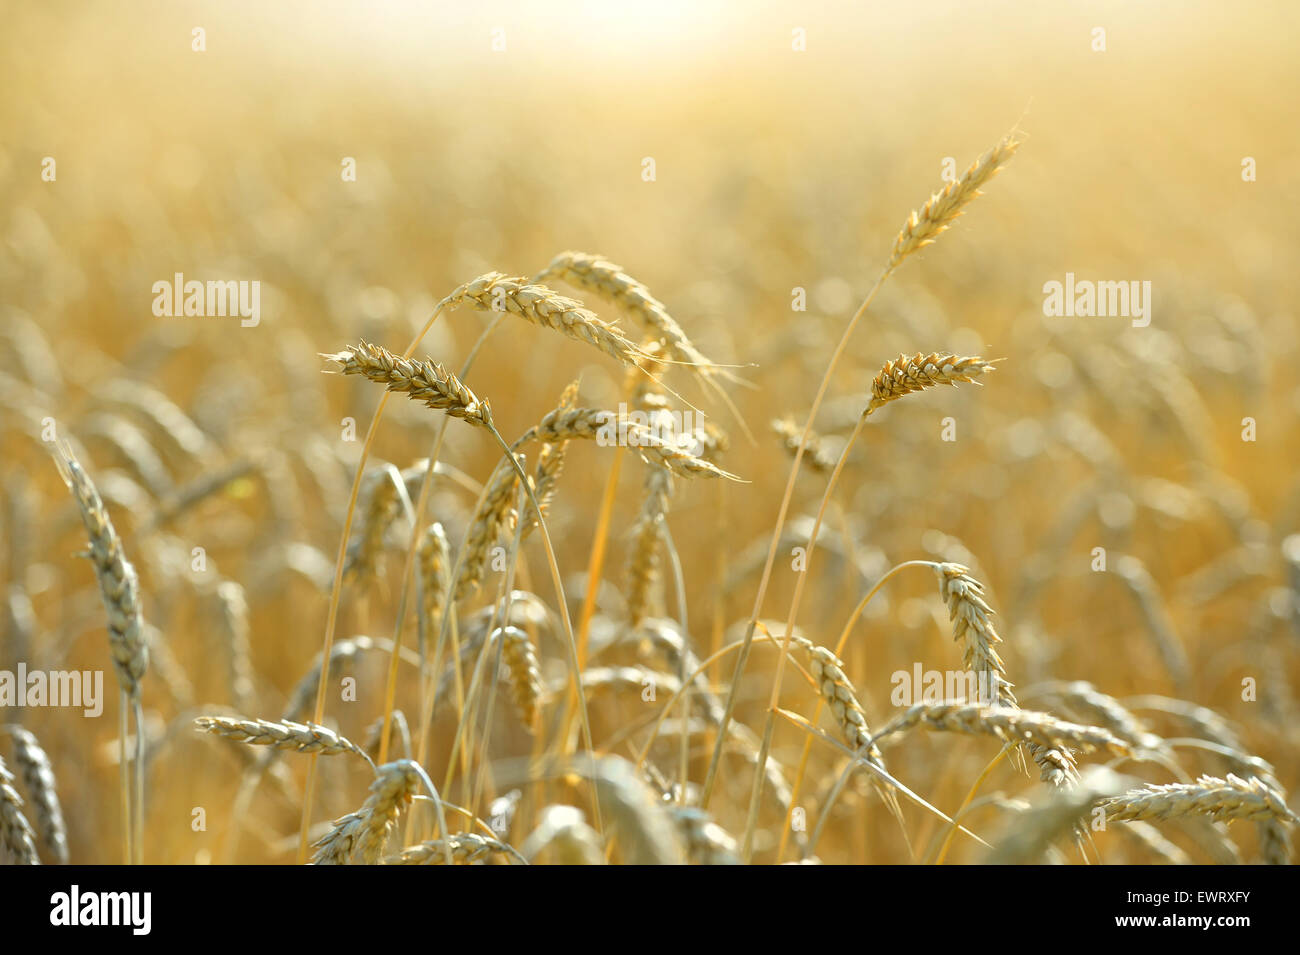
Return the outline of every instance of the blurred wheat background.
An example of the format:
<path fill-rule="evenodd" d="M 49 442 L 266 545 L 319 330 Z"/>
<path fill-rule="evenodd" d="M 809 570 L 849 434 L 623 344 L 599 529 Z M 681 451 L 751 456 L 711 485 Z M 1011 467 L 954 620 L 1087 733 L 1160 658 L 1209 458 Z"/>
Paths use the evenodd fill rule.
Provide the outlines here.
<path fill-rule="evenodd" d="M 938 188 L 947 156 L 959 172 L 1013 127 L 1024 145 L 954 228 L 889 279 L 849 343 L 816 424 L 835 458 L 885 361 L 920 351 L 1003 358 L 984 382 L 910 397 L 874 414 L 847 458 L 805 586 L 800 633 L 832 648 L 857 602 L 890 566 L 911 559 L 964 563 L 986 588 L 1021 705 L 1092 723 L 1060 697 L 1059 681 L 1082 681 L 1129 706 L 1151 733 L 1215 745 L 1173 745 L 1169 758 L 1113 760 L 1134 786 L 1256 770 L 1288 793 L 1300 783 L 1296 728 L 1300 625 L 1300 391 L 1296 308 L 1300 159 L 1294 113 L 1296 8 L 1290 3 L 695 3 L 676 0 L 556 3 L 13 3 L 0 8 L 0 583 L 4 600 L 0 669 L 105 669 L 105 713 L 5 708 L 0 721 L 32 731 L 52 762 L 73 862 L 122 861 L 116 692 L 83 528 L 41 433 L 50 417 L 97 484 L 138 575 L 153 657 L 144 685 L 146 862 L 294 862 L 309 757 L 284 753 L 235 819 L 236 794 L 260 751 L 193 731 L 203 713 L 276 719 L 321 651 L 334 566 L 365 429 L 384 391 L 370 382 L 325 374 L 324 354 L 366 339 L 400 354 L 447 293 L 490 269 L 530 277 L 566 248 L 605 255 L 648 286 L 705 354 L 754 386 L 727 388 L 754 437 L 684 368 L 665 381 L 731 437 L 717 464 L 748 482 L 678 480 L 667 524 L 685 588 L 657 590 L 655 616 L 676 620 L 701 659 L 743 635 L 792 458 L 771 420 L 804 421 L 830 354 L 909 214 Z M 566 655 L 543 551 L 529 538 L 514 583 L 553 612 L 531 628 L 547 693 L 538 734 L 526 733 L 503 696 L 472 736 L 477 816 L 516 788 L 523 794 L 499 838 L 520 847 L 551 802 L 592 810 L 584 781 L 568 775 L 520 784 L 507 768 L 562 746 Z M 628 398 L 618 363 L 545 329 L 506 319 L 465 377 L 510 441 L 538 421 L 576 378 L 581 406 L 613 409 Z M 889 721 L 893 672 L 960 668 L 962 655 L 930 571 L 897 575 L 870 603 L 840 656 L 873 729 Z M 827 803 L 847 755 L 816 737 L 798 803 L 825 863 L 933 862 L 949 829 L 940 817 L 904 799 L 901 826 L 863 772 Z M 1057 857 L 1118 863 L 1257 861 L 1265 851 L 1251 825 L 1186 817 L 1144 829 L 1115 823 Z M 622 458 L 591 639 L 594 665 L 674 672 L 626 623 L 624 571 L 647 468 L 633 453 Z M 574 621 L 578 621 L 613 449 L 575 441 L 547 518 Z M 944 813 L 954 814 L 1000 746 L 989 739 L 912 731 L 883 747 L 890 773 Z M 457 544 L 501 451 L 481 433 L 451 421 L 427 511 Z M 410 525 L 396 519 L 371 576 L 342 592 L 337 637 L 392 638 Z M 1070 272 L 1087 279 L 1152 282 L 1152 322 L 1043 315 L 1043 285 Z M 261 320 L 155 317 L 152 284 L 185 278 L 260 281 Z M 640 687 L 588 694 L 595 750 L 635 762 L 669 693 L 647 702 Z M 1003 759 L 982 782 L 962 823 L 990 843 L 1046 792 L 1035 771 Z M 351 661 L 355 701 L 330 679 L 325 722 L 359 744 L 383 711 L 388 654 L 376 649 Z M 366 466 L 409 468 L 429 453 L 443 416 L 398 396 L 390 401 Z M 820 504 L 827 476 L 804 463 L 762 617 L 784 622 L 796 577 L 790 557 Z M 372 774 L 360 761 L 319 759 L 311 835 L 362 804 Z M 683 791 L 676 737 L 652 745 L 648 781 L 680 804 L 703 781 L 713 746 L 692 736 Z M 440 318 L 415 352 L 459 370 L 491 315 L 462 308 Z M 739 842 L 752 792 L 753 763 L 728 751 L 708 811 Z M 756 643 L 736 698 L 736 719 L 761 736 L 777 653 Z M 802 832 L 780 854 L 783 809 L 765 798 L 752 846 L 756 863 L 797 860 Z M 433 716 L 426 769 L 441 785 L 458 721 L 454 704 Z M 770 755 L 792 778 L 809 733 L 778 718 Z M 811 720 L 817 692 L 792 663 L 780 705 Z M 414 669 L 402 666 L 396 702 L 414 728 L 421 722 Z M 618 308 L 558 281 L 556 287 L 637 336 Z M 946 862 L 979 862 L 988 850 L 963 834 L 949 844 Z M 735 655 L 707 668 L 708 687 L 725 699 Z M 228 477 L 187 507 L 172 505 L 215 474 Z M 1170 671 L 1161 641 L 1181 647 L 1187 672 Z M 459 615 L 493 602 L 498 573 Z M 240 633 L 246 633 L 250 665 L 239 682 Z"/>

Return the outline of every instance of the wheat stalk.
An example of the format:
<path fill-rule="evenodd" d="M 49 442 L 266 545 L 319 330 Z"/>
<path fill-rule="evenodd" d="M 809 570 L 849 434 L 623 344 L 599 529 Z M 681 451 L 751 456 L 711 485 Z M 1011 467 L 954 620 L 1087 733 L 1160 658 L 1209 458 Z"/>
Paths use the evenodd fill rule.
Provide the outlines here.
<path fill-rule="evenodd" d="M 1103 767 L 1090 767 L 1076 784 L 1068 788 L 1052 788 L 1046 797 L 1024 812 L 1019 812 L 983 863 L 993 865 L 1036 864 L 1058 839 L 1075 832 L 1088 812 L 1101 800 L 1112 796 L 1122 788 L 1122 780 L 1116 773 Z"/>
<path fill-rule="evenodd" d="M 982 194 L 981 189 L 1013 155 L 1020 144 L 1009 135 L 973 162 L 960 179 L 949 183 L 940 192 L 933 194 L 920 210 L 911 213 L 897 237 L 889 261 L 887 271 L 893 271 L 907 257 L 934 242 L 962 213 L 964 206 Z"/>

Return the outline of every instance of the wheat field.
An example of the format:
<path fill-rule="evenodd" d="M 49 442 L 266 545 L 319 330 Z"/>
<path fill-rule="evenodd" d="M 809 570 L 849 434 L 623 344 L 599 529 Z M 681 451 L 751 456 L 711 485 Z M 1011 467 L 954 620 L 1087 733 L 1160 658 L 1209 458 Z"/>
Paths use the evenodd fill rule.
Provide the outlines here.
<path fill-rule="evenodd" d="M 1289 93 L 1300 84 L 1290 3 L 942 3 L 555 3 L 3 5 L 0 17 L 0 598 L 0 862 L 55 864 L 1289 864 L 1300 783 L 1300 405 L 1297 253 L 1300 150 Z"/>

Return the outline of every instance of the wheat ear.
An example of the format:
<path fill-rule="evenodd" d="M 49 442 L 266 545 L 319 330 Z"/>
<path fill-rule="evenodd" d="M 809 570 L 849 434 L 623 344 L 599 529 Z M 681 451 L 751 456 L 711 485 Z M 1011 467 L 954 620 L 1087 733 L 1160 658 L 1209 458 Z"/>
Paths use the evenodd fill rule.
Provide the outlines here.
<path fill-rule="evenodd" d="M 555 494 L 565 463 L 567 440 L 544 445 L 538 456 L 533 477 L 535 494 L 543 516 L 547 513 L 548 507 Z M 562 411 L 570 409 L 576 405 L 579 384 L 576 380 L 567 386 L 562 393 L 556 409 Z M 529 503 L 526 512 L 528 516 L 524 528 L 525 538 L 539 526 L 539 513 Z"/>
<path fill-rule="evenodd" d="M 361 375 L 374 382 L 384 384 L 389 391 L 407 395 L 410 399 L 424 402 L 429 407 L 478 426 L 492 428 L 494 424 L 489 406 L 439 363 L 402 358 L 381 347 L 363 342 L 337 353 L 321 356 L 339 365 L 339 373 L 346 375 Z"/>
<path fill-rule="evenodd" d="M 519 855 L 507 845 L 498 840 L 474 833 L 457 833 L 442 839 L 428 841 L 405 848 L 401 853 L 384 860 L 389 865 L 445 865 L 445 851 L 449 846 L 454 864 L 463 865 L 483 864 L 495 855 Z"/>
<path fill-rule="evenodd" d="M 492 548 L 502 534 L 513 530 L 517 515 L 513 506 L 519 481 L 517 470 L 502 463 L 494 474 L 482 504 L 473 519 L 465 545 L 465 550 L 454 592 L 454 600 L 458 602 L 472 596 L 480 586 Z M 522 454 L 515 456 L 521 468 L 525 462 Z"/>
<path fill-rule="evenodd" d="M 426 634 L 436 628 L 450 596 L 451 587 L 450 574 L 451 570 L 450 547 L 446 532 L 440 523 L 435 522 L 429 525 L 421 535 L 417 554 L 421 585 L 421 610 L 424 621 Z"/>
<path fill-rule="evenodd" d="M 550 851 L 553 862 L 562 865 L 606 865 L 600 837 L 587 823 L 582 811 L 573 806 L 553 805 L 541 810 L 537 827 L 522 844 L 520 852 L 530 863 L 535 862 L 542 853 Z"/>
<path fill-rule="evenodd" d="M 61 444 L 56 453 L 56 462 L 65 483 L 73 493 L 89 538 L 89 555 L 93 564 L 108 617 L 109 642 L 114 668 L 121 687 L 132 700 L 139 697 L 140 684 L 148 665 L 148 651 L 143 629 L 139 582 L 134 568 L 125 556 L 120 539 L 94 485 L 68 447 Z"/>
<path fill-rule="evenodd" d="M 576 300 L 561 295 L 544 285 L 532 284 L 524 277 L 510 277 L 498 272 L 489 272 L 459 287 L 439 304 L 437 311 L 467 303 L 482 311 L 505 311 L 531 323 L 557 331 L 567 337 L 590 345 L 625 364 L 634 365 L 644 356 L 641 350 L 614 325 L 603 321 Z"/>
<path fill-rule="evenodd" d="M 1162 820 L 1185 815 L 1203 815 L 1215 820 L 1250 819 L 1264 821 L 1272 819 L 1295 825 L 1300 822 L 1300 817 L 1291 811 L 1280 794 L 1256 776 L 1246 781 L 1232 773 L 1223 778 L 1204 775 L 1192 784 L 1151 785 L 1128 791 L 1101 803 L 1108 818 L 1120 821 L 1155 819 Z"/>
<path fill-rule="evenodd" d="M 405 759 L 385 764 L 378 769 L 378 775 L 370 788 L 370 795 L 359 811 L 338 818 L 329 832 L 314 844 L 318 850 L 311 862 L 318 865 L 347 864 L 355 858 L 365 865 L 378 864 L 390 832 L 402 807 L 410 801 L 421 781 L 421 775 L 414 762 Z"/>
<path fill-rule="evenodd" d="M 651 294 L 646 286 L 629 275 L 618 265 L 597 255 L 575 251 L 565 251 L 556 256 L 546 268 L 531 280 L 534 284 L 555 276 L 573 286 L 595 294 L 615 303 L 642 325 L 645 330 L 662 342 L 669 358 L 689 365 L 700 374 L 712 374 L 717 367 L 699 351 L 662 303 Z"/>
<path fill-rule="evenodd" d="M 523 725 L 531 732 L 536 728 L 542 693 L 542 683 L 537 653 L 528 635 L 517 627 L 507 626 L 500 631 L 502 642 L 502 661 L 508 677 L 513 702 Z"/>
<path fill-rule="evenodd" d="M 1015 708 L 1019 705 L 1012 690 L 1012 685 L 1005 677 L 1005 668 L 995 646 L 1002 642 L 991 619 L 994 613 L 985 600 L 983 586 L 970 575 L 969 569 L 960 564 L 946 562 L 935 565 L 941 596 L 948 608 L 955 640 L 962 644 L 964 666 L 979 676 L 981 690 L 989 694 L 989 701 L 1005 707 Z M 1041 746 L 1037 741 L 1029 741 L 1025 746 L 1040 771 L 1040 778 L 1058 787 L 1073 785 L 1078 779 L 1077 763 L 1067 750 Z"/>
<path fill-rule="evenodd" d="M 670 807 L 667 811 L 676 824 L 684 846 L 689 865 L 740 865 L 736 840 L 711 818 L 706 811 L 693 807 Z"/>
<path fill-rule="evenodd" d="M 2 758 L 0 758 L 0 846 L 12 864 L 39 865 L 40 861 L 34 842 L 34 831 L 22 811 L 23 801 L 13 786 L 14 777 L 7 769 Z"/>
<path fill-rule="evenodd" d="M 386 466 L 377 468 L 367 474 L 368 491 L 365 506 L 361 512 L 360 525 L 347 548 L 344 567 L 344 579 L 360 583 L 369 580 L 375 573 L 377 559 L 382 551 L 385 536 L 401 511 L 401 501 L 397 485 L 390 469 Z"/>
<path fill-rule="evenodd" d="M 928 355 L 918 353 L 911 357 L 900 355 L 898 359 L 887 362 L 872 382 L 870 400 L 864 413 L 869 415 L 882 406 L 910 394 L 941 385 L 955 386 L 959 382 L 978 383 L 978 378 L 994 370 L 996 360 L 986 360 L 980 357 L 960 356 L 948 353 L 932 353 Z"/>
<path fill-rule="evenodd" d="M 918 726 L 941 731 L 972 735 L 989 735 L 1007 742 L 1035 743 L 1050 750 L 1072 747 L 1084 752 L 1104 750 L 1116 755 L 1132 755 L 1129 745 L 1103 728 L 1083 725 L 1061 720 L 1049 714 L 1004 706 L 989 706 L 958 701 L 914 704 L 892 720 L 872 739 L 877 741 Z"/>
<path fill-rule="evenodd" d="M 907 257 L 935 241 L 962 213 L 964 206 L 982 194 L 981 188 L 999 172 L 1001 168 L 1014 154 L 1020 144 L 1011 136 L 1007 136 L 992 148 L 977 159 L 958 180 L 948 183 L 940 192 L 933 194 L 920 210 L 911 213 L 896 239 L 887 270 L 892 271 Z"/>
<path fill-rule="evenodd" d="M 685 477 L 721 477 L 739 481 L 736 476 L 660 437 L 652 430 L 612 411 L 583 408 L 551 411 L 517 441 L 517 447 L 531 440 L 546 444 L 578 439 L 597 441 L 602 444 L 632 447 L 646 459 L 662 465 L 677 475 Z"/>
<path fill-rule="evenodd" d="M 238 582 L 227 580 L 217 586 L 215 593 L 222 633 L 225 638 L 227 673 L 232 705 L 238 710 L 247 709 L 252 702 L 254 687 L 250 643 L 249 609 L 244 589 Z"/>
<path fill-rule="evenodd" d="M 35 735 L 20 726 L 10 726 L 7 730 L 14 743 L 14 760 L 34 809 L 39 839 L 53 861 L 58 864 L 67 864 L 69 860 L 66 825 L 57 791 L 55 777 L 48 757 Z"/>
<path fill-rule="evenodd" d="M 804 458 L 813 472 L 820 474 L 829 474 L 836 466 L 837 456 L 828 450 L 824 437 L 810 430 L 804 448 Z M 771 431 L 779 437 L 784 448 L 789 454 L 794 455 L 798 450 L 802 433 L 798 425 L 791 418 L 775 418 L 770 423 Z"/>
<path fill-rule="evenodd" d="M 323 726 L 296 723 L 288 720 L 271 721 L 258 719 L 252 720 L 213 716 L 195 718 L 195 725 L 198 730 L 250 745 L 265 745 L 280 749 L 290 749 L 302 753 L 325 755 L 352 753 L 366 758 L 364 751 L 343 736 Z"/>

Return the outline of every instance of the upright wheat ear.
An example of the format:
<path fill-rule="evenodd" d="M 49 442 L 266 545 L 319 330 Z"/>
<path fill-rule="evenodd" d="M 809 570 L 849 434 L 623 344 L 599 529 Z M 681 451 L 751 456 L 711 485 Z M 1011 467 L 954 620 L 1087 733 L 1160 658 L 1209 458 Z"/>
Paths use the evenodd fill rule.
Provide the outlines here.
<path fill-rule="evenodd" d="M 955 641 L 962 643 L 965 668 L 978 675 L 990 697 L 988 701 L 1004 707 L 1015 708 L 1019 705 L 1012 690 L 1012 684 L 1006 680 L 1004 665 L 995 648 L 1001 640 L 992 621 L 993 612 L 985 600 L 983 586 L 972 577 L 965 566 L 954 563 L 942 563 L 935 566 L 941 595 L 948 607 Z M 1074 785 L 1078 779 L 1077 764 L 1068 749 L 1042 744 L 1039 740 L 1025 740 L 1025 747 L 1040 770 L 1040 779 L 1058 787 Z"/>
<path fill-rule="evenodd" d="M 89 555 L 93 564 L 108 617 L 109 642 L 114 666 L 120 686 L 133 699 L 138 699 L 141 681 L 148 665 L 148 652 L 143 630 L 139 583 L 134 567 L 126 558 L 119 538 L 96 488 L 68 447 L 64 445 L 56 450 L 56 460 L 61 476 L 73 494 L 89 537 L 90 548 Z"/>
<path fill-rule="evenodd" d="M 920 210 L 912 212 L 897 237 L 889 262 L 889 270 L 896 268 L 905 258 L 935 241 L 962 213 L 964 206 L 982 194 L 981 189 L 1014 154 L 1020 143 L 1009 135 L 974 162 L 960 179 L 947 185 L 941 192 L 933 194 Z"/>

